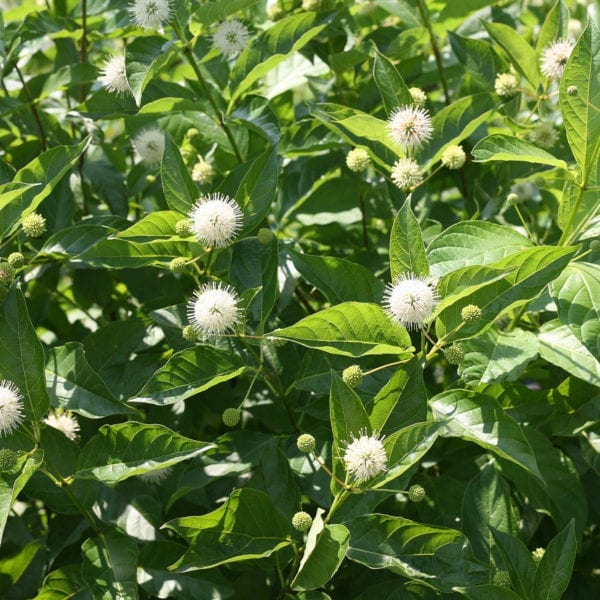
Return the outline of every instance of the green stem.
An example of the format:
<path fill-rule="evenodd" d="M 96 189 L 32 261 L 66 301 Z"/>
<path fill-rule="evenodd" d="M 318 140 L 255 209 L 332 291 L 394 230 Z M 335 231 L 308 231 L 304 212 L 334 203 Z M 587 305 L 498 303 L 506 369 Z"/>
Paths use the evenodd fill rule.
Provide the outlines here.
<path fill-rule="evenodd" d="M 82 0 L 82 33 L 80 43 L 80 64 L 84 65 L 87 61 L 87 0 Z M 84 103 L 86 96 L 86 87 L 83 83 L 80 87 L 80 102 Z"/>
<path fill-rule="evenodd" d="M 533 236 L 517 204 L 513 204 L 514 208 L 527 234 L 531 240 L 535 242 L 537 238 Z"/>
<path fill-rule="evenodd" d="M 324 522 L 329 523 L 334 514 L 345 501 L 349 497 L 350 493 L 346 486 L 341 492 L 336 495 L 333 501 L 327 516 Z"/>

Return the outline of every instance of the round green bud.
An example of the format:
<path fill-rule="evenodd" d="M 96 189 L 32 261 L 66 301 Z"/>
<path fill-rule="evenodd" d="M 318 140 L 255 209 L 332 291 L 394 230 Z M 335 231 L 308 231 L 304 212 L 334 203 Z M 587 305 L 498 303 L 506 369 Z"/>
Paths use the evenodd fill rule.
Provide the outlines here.
<path fill-rule="evenodd" d="M 520 197 L 515 193 L 511 193 L 507 196 L 506 200 L 509 205 L 514 205 L 520 202 Z"/>
<path fill-rule="evenodd" d="M 362 383 L 363 379 L 363 373 L 361 369 L 358 365 L 351 365 L 342 372 L 342 379 L 349 387 L 353 388 L 358 387 Z"/>
<path fill-rule="evenodd" d="M 8 256 L 7 260 L 10 266 L 16 269 L 20 267 L 25 263 L 25 259 L 22 253 L 18 252 L 13 252 Z"/>
<path fill-rule="evenodd" d="M 533 559 L 537 566 L 540 563 L 545 553 L 545 548 L 539 547 L 537 548 L 531 553 Z"/>
<path fill-rule="evenodd" d="M 305 453 L 309 453 L 314 451 L 316 447 L 316 439 L 310 434 L 301 434 L 297 439 L 297 446 L 300 451 Z"/>
<path fill-rule="evenodd" d="M 471 304 L 464 307 L 461 312 L 461 319 L 467 323 L 471 323 L 475 322 L 481 318 L 482 311 L 478 306 Z"/>
<path fill-rule="evenodd" d="M 262 228 L 258 230 L 257 236 L 258 242 L 263 245 L 269 245 L 272 241 L 274 237 L 272 231 L 268 228 Z"/>
<path fill-rule="evenodd" d="M 16 466 L 18 457 L 17 453 L 10 449 L 6 448 L 2 448 L 0 451 L 0 472 L 10 471 Z"/>
<path fill-rule="evenodd" d="M 346 164 L 351 171 L 356 172 L 362 172 L 366 170 L 369 166 L 370 162 L 370 157 L 366 150 L 362 148 L 356 148 L 347 153 L 346 159 Z"/>
<path fill-rule="evenodd" d="M 510 577 L 508 571 L 504 570 L 497 570 L 493 577 L 493 584 L 497 586 L 506 587 L 510 587 L 511 583 Z"/>
<path fill-rule="evenodd" d="M 426 493 L 425 489 L 420 485 L 417 484 L 410 487 L 408 491 L 408 497 L 410 501 L 415 502 L 420 502 L 425 499 Z"/>
<path fill-rule="evenodd" d="M 13 280 L 15 273 L 14 268 L 7 262 L 0 262 L 0 283 L 9 284 Z"/>
<path fill-rule="evenodd" d="M 183 219 L 176 222 L 175 227 L 175 233 L 181 237 L 186 237 L 190 236 L 192 232 L 190 227 L 191 223 L 188 219 Z"/>
<path fill-rule="evenodd" d="M 191 342 L 193 342 L 197 340 L 197 333 L 195 329 L 192 325 L 186 325 L 182 330 L 182 335 L 185 340 Z"/>
<path fill-rule="evenodd" d="M 23 218 L 21 224 L 24 232 L 28 237 L 35 238 L 42 236 L 46 231 L 46 220 L 43 216 L 39 214 L 34 212 Z"/>
<path fill-rule="evenodd" d="M 185 271 L 186 267 L 187 260 L 182 257 L 177 257 L 172 259 L 169 265 L 169 269 L 174 272 L 181 272 Z"/>
<path fill-rule="evenodd" d="M 416 106 L 422 107 L 426 104 L 427 98 L 427 94 L 420 88 L 414 87 L 409 88 L 409 92 L 411 96 L 413 104 L 418 105 Z"/>
<path fill-rule="evenodd" d="M 546 182 L 544 178 L 542 177 L 536 177 L 534 180 L 535 185 L 539 188 L 543 188 L 544 187 Z"/>
<path fill-rule="evenodd" d="M 464 358 L 465 354 L 464 350 L 460 346 L 455 344 L 451 346 L 444 350 L 444 354 L 449 364 L 453 365 L 457 365 L 461 363 Z"/>
<path fill-rule="evenodd" d="M 461 168 L 465 164 L 466 158 L 466 154 L 463 149 L 460 145 L 450 145 L 442 154 L 441 159 L 442 165 L 446 167 L 451 170 L 456 170 Z"/>
<path fill-rule="evenodd" d="M 301 532 L 305 532 L 309 530 L 312 525 L 313 518 L 307 513 L 303 511 L 299 511 L 294 514 L 292 518 L 292 526 L 297 530 Z"/>
<path fill-rule="evenodd" d="M 238 425 L 240 421 L 241 417 L 241 410 L 234 408 L 228 408 L 223 411 L 222 416 L 222 420 L 225 425 L 229 427 L 234 427 Z"/>
<path fill-rule="evenodd" d="M 570 96 L 576 96 L 578 93 L 578 87 L 574 85 L 570 85 L 572 86 L 568 86 L 567 90 L 567 94 Z"/>

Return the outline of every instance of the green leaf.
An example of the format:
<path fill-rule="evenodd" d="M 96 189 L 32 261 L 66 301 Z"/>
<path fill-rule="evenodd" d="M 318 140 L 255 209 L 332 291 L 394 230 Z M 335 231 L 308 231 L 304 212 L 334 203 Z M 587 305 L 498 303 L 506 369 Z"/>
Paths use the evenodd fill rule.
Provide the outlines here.
<path fill-rule="evenodd" d="M 167 405 L 182 401 L 201 392 L 238 376 L 245 372 L 248 368 L 247 364 L 239 357 L 214 346 L 201 344 L 174 354 L 163 367 L 157 370 L 130 402 L 160 405 Z"/>
<path fill-rule="evenodd" d="M 275 330 L 268 336 L 296 342 L 304 346 L 339 355 L 357 357 L 367 355 L 386 355 L 390 354 L 406 357 L 410 356 L 411 348 L 411 340 L 406 329 L 394 323 L 380 306 L 368 303 L 346 302 L 303 318 L 292 326 Z"/>
<path fill-rule="evenodd" d="M 191 210 L 192 206 L 199 198 L 199 192 L 190 175 L 183 161 L 178 147 L 175 143 L 170 135 L 166 132 L 165 137 L 165 147 L 160 167 L 162 184 L 166 202 L 171 209 L 180 213 L 186 214 Z"/>
<path fill-rule="evenodd" d="M 482 561 L 488 564 L 497 566 L 502 564 L 497 557 L 492 536 L 493 529 L 515 534 L 518 532 L 514 509 L 511 502 L 510 488 L 503 478 L 499 476 L 493 464 L 489 461 L 483 468 L 468 484 L 464 493 L 462 509 L 462 529 L 469 539 L 475 556 Z"/>
<path fill-rule="evenodd" d="M 540 328 L 538 336 L 540 356 L 550 363 L 559 367 L 573 375 L 596 386 L 600 386 L 600 363 L 580 341 L 570 328 L 556 319 L 546 323 Z"/>
<path fill-rule="evenodd" d="M 41 465 L 43 461 L 43 451 L 37 450 L 30 455 L 23 454 L 17 458 L 16 466 L 10 471 L 0 471 L 0 543 L 2 539 L 3 534 L 11 509 L 19 494 L 28 481 Z"/>
<path fill-rule="evenodd" d="M 101 426 L 96 435 L 87 442 L 80 454 L 77 473 L 73 476 L 80 479 L 97 479 L 108 485 L 113 485 L 130 477 L 165 468 L 199 455 L 215 447 L 214 444 L 193 440 L 180 435 L 161 425 L 148 425 L 131 421 L 127 423 Z"/>
<path fill-rule="evenodd" d="M 155 240 L 169 240 L 172 238 L 178 239 L 175 230 L 175 225 L 182 218 L 179 213 L 172 211 L 155 211 L 146 215 L 126 229 L 115 234 L 115 237 L 130 240 L 130 241 L 143 243 Z"/>
<path fill-rule="evenodd" d="M 571 330 L 593 355 L 596 359 L 600 359 L 600 265 L 584 262 L 574 262 L 567 266 L 561 274 L 550 286 L 550 292 L 557 305 L 559 319 L 564 325 L 568 325 Z"/>
<path fill-rule="evenodd" d="M 402 77 L 396 68 L 389 59 L 378 51 L 375 46 L 375 54 L 373 66 L 373 77 L 381 95 L 385 109 L 389 116 L 395 107 L 412 104 L 413 100 L 408 88 Z"/>
<path fill-rule="evenodd" d="M 422 581 L 440 591 L 451 592 L 454 586 L 484 584 L 487 580 L 488 568 L 473 558 L 468 547 L 468 542 L 462 533 L 452 529 L 421 524 L 404 518 L 377 514 L 372 514 L 359 517 L 345 523 L 350 532 L 350 546 L 347 553 L 349 559 L 373 569 L 387 569 L 406 578 L 418 581 Z"/>
<path fill-rule="evenodd" d="M 57 232 L 50 236 L 41 248 L 40 253 L 55 256 L 64 257 L 75 256 L 94 246 L 111 234 L 118 231 L 112 227 L 98 224 L 79 224 L 75 226 L 68 227 Z"/>
<path fill-rule="evenodd" d="M 534 593 L 534 579 L 536 570 L 536 566 L 530 552 L 523 542 L 514 535 L 492 528 L 491 532 L 497 549 L 501 555 L 506 569 L 509 573 L 513 587 L 520 597 L 526 600 L 536 600 Z"/>
<path fill-rule="evenodd" d="M 534 586 L 536 593 L 536 599 L 543 600 L 560 600 L 570 581 L 577 550 L 577 543 L 573 519 L 549 544 L 536 571 Z"/>
<path fill-rule="evenodd" d="M 537 55 L 533 49 L 516 30 L 505 24 L 484 21 L 482 22 L 493 41 L 497 43 L 505 52 L 508 56 L 512 65 L 525 77 L 534 88 L 536 88 L 540 77 L 539 73 Z"/>
<path fill-rule="evenodd" d="M 349 544 L 349 531 L 343 524 L 333 524 L 324 526 L 317 539 L 316 544 L 310 553 L 306 551 L 296 575 L 290 587 L 295 591 L 303 591 L 316 589 L 325 585 L 334 576 L 345 557 Z"/>
<path fill-rule="evenodd" d="M 429 268 L 422 239 L 421 228 L 411 208 L 409 195 L 395 217 L 390 237 L 390 245 L 389 249 L 391 278 L 393 282 L 404 273 L 413 273 L 418 276 L 425 276 L 429 274 Z"/>
<path fill-rule="evenodd" d="M 258 2 L 258 0 L 212 0 L 197 7 L 193 14 L 194 18 L 205 25 L 210 25 L 219 21 L 225 20 L 228 16 L 242 10 L 249 8 Z M 195 31 L 192 23 L 192 33 L 196 34 L 201 32 Z"/>
<path fill-rule="evenodd" d="M 547 14 L 540 31 L 536 46 L 536 51 L 540 56 L 543 49 L 551 43 L 560 39 L 566 39 L 568 36 L 569 10 L 564 1 L 565 0 L 557 0 L 554 5 Z"/>
<path fill-rule="evenodd" d="M 226 502 L 220 507 L 212 512 L 202 516 L 189 516 L 168 521 L 164 526 L 176 532 L 190 544 L 190 548 L 172 568 L 182 572 L 198 569 L 208 569 L 223 564 L 256 559 L 270 556 L 275 552 L 291 544 L 290 521 L 279 512 L 265 493 L 250 488 L 235 489 Z"/>
<path fill-rule="evenodd" d="M 589 19 L 588 25 L 573 50 L 560 81 L 560 103 L 568 142 L 577 163 L 582 173 L 582 181 L 584 185 L 600 185 L 600 146 L 597 141 L 600 136 L 600 112 L 597 99 L 600 98 L 600 31 L 593 19 Z M 577 88 L 577 95 L 569 95 L 566 90 L 573 85 Z"/>
<path fill-rule="evenodd" d="M 523 598 L 508 588 L 494 585 L 484 585 L 468 588 L 454 588 L 461 591 L 470 600 L 523 600 Z"/>
<path fill-rule="evenodd" d="M 519 424 L 503 410 L 495 399 L 480 393 L 463 390 L 454 390 L 438 394 L 430 400 L 430 406 L 436 419 L 446 425 L 445 437 L 458 437 L 475 443 L 503 458 L 521 466 L 541 480 L 542 479 L 535 455 Z"/>
<path fill-rule="evenodd" d="M 466 384 L 480 383 L 495 383 L 501 381 L 516 381 L 529 363 L 537 357 L 538 351 L 538 340 L 534 334 L 517 328 L 511 331 L 499 331 L 492 328 L 483 333 L 462 343 L 461 346 L 465 353 L 465 357 L 461 362 L 458 369 L 459 374 Z"/>
<path fill-rule="evenodd" d="M 14 383 L 20 391 L 23 397 L 25 415 L 27 420 L 39 421 L 45 414 L 49 407 L 49 399 L 47 391 L 44 370 L 45 362 L 44 351 L 29 316 L 26 302 L 19 288 L 13 287 L 0 307 L 0 368 L 1 377 Z"/>
<path fill-rule="evenodd" d="M 93 591 L 95 600 L 136 600 L 138 596 L 136 573 L 138 554 L 138 548 L 136 542 L 131 538 L 115 530 L 107 533 L 100 533 L 94 538 L 88 538 L 82 545 L 82 575 L 84 580 Z"/>
<path fill-rule="evenodd" d="M 48 353 L 45 369 L 47 387 L 54 405 L 75 412 L 87 418 L 101 418 L 116 414 L 135 414 L 136 410 L 116 400 L 104 382 L 87 361 L 82 344 L 75 342 L 69 342 L 65 345 L 53 348 Z"/>
<path fill-rule="evenodd" d="M 94 600 L 92 590 L 87 586 L 82 577 L 80 565 L 70 565 L 52 571 L 45 579 L 42 587 L 33 600 Z"/>
<path fill-rule="evenodd" d="M 598 212 L 597 192 L 597 188 L 582 189 L 571 180 L 567 180 L 564 186 L 558 209 L 557 222 L 563 233 L 563 238 L 575 241 L 597 237 L 597 232 L 594 230 L 599 226 L 594 223 L 593 216 Z"/>
<path fill-rule="evenodd" d="M 558 159 L 548 152 L 539 148 L 529 141 L 512 136 L 501 134 L 493 134 L 479 141 L 473 149 L 472 154 L 476 162 L 486 163 L 495 161 L 506 162 L 512 161 L 546 165 L 567 170 L 568 166 L 565 161 Z"/>
<path fill-rule="evenodd" d="M 349 260 L 335 257 L 303 254 L 287 249 L 295 266 L 306 281 L 323 293 L 331 304 L 336 304 L 348 301 L 374 302 L 380 299 L 383 293 L 384 285 L 369 269 Z"/>

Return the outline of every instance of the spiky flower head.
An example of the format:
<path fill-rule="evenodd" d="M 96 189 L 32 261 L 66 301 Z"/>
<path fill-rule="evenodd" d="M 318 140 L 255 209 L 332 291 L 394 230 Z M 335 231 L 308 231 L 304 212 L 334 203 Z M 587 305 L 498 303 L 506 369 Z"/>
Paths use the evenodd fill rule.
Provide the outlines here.
<path fill-rule="evenodd" d="M 518 81 L 516 76 L 512 73 L 503 73 L 497 75 L 494 86 L 495 91 L 499 96 L 504 97 L 509 97 L 515 95 L 517 91 L 518 85 Z"/>
<path fill-rule="evenodd" d="M 75 416 L 70 413 L 59 413 L 55 411 L 50 411 L 47 417 L 43 418 L 43 422 L 49 426 L 61 431 L 68 439 L 73 440 L 77 439 L 80 428 L 79 424 Z"/>
<path fill-rule="evenodd" d="M 175 233 L 181 237 L 187 237 L 192 234 L 191 223 L 189 219 L 182 219 L 177 221 L 175 225 Z"/>
<path fill-rule="evenodd" d="M 229 427 L 233 427 L 237 426 L 240 421 L 241 417 L 241 410 L 234 408 L 228 408 L 223 411 L 222 416 L 222 420 L 225 425 Z"/>
<path fill-rule="evenodd" d="M 519 203 L 521 199 L 520 198 L 516 193 L 512 192 L 507 195 L 507 196 L 506 200 L 508 205 L 511 206 Z"/>
<path fill-rule="evenodd" d="M 182 336 L 185 340 L 189 342 L 193 342 L 197 340 L 197 333 L 195 328 L 191 325 L 186 325 L 182 330 Z"/>
<path fill-rule="evenodd" d="M 215 171 L 212 165 L 208 162 L 202 159 L 200 159 L 194 166 L 192 172 L 192 179 L 196 181 L 202 185 L 209 184 L 213 181 L 215 175 Z"/>
<path fill-rule="evenodd" d="M 533 559 L 537 566 L 540 563 L 545 553 L 545 548 L 541 547 L 539 547 L 534 550 L 533 550 L 531 554 Z"/>
<path fill-rule="evenodd" d="M 420 502 L 426 498 L 426 492 L 423 486 L 416 484 L 410 487 L 408 491 L 408 497 L 410 501 L 416 503 Z"/>
<path fill-rule="evenodd" d="M 509 575 L 508 571 L 504 570 L 498 570 L 494 575 L 492 580 L 494 585 L 504 587 L 510 587 L 511 583 L 510 575 Z"/>
<path fill-rule="evenodd" d="M 5 472 L 10 471 L 17 465 L 18 454 L 14 451 L 5 447 L 0 450 L 0 472 Z"/>
<path fill-rule="evenodd" d="M 173 467 L 170 466 L 160 469 L 149 471 L 139 475 L 139 477 L 144 483 L 151 484 L 159 484 L 168 477 L 173 472 Z"/>
<path fill-rule="evenodd" d="M 543 50 L 541 56 L 540 71 L 547 77 L 553 79 L 560 79 L 563 73 L 574 46 L 573 40 L 557 40 L 547 45 Z"/>
<path fill-rule="evenodd" d="M 247 27 L 234 18 L 233 20 L 222 22 L 217 29 L 213 37 L 213 45 L 227 58 L 232 58 L 236 56 L 246 48 L 250 39 L 250 33 Z"/>
<path fill-rule="evenodd" d="M 403 325 L 408 329 L 417 329 L 422 327 L 432 315 L 438 298 L 433 281 L 427 277 L 420 277 L 411 273 L 404 273 L 393 283 L 388 285 L 385 292 L 383 303 L 384 307 L 393 320 Z"/>
<path fill-rule="evenodd" d="M 129 8 L 132 18 L 136 25 L 144 29 L 151 30 L 157 30 L 161 28 L 163 24 L 169 20 L 171 13 L 170 0 L 135 0 Z"/>
<path fill-rule="evenodd" d="M 311 516 L 307 513 L 303 511 L 299 511 L 294 514 L 292 518 L 292 525 L 297 531 L 304 532 L 308 531 L 311 528 L 313 520 Z"/>
<path fill-rule="evenodd" d="M 3 379 L 0 383 L 0 436 L 7 435 L 17 428 L 23 419 L 23 398 L 18 388 L 13 382 Z"/>
<path fill-rule="evenodd" d="M 165 144 L 165 138 L 163 132 L 157 128 L 149 128 L 142 131 L 135 136 L 133 140 L 134 149 L 142 161 L 150 166 L 158 165 L 161 161 L 163 155 Z"/>
<path fill-rule="evenodd" d="M 444 150 L 441 157 L 441 161 L 444 166 L 451 170 L 456 170 L 461 168 L 465 164 L 466 158 L 466 153 L 460 145 L 451 145 Z"/>
<path fill-rule="evenodd" d="M 558 134 L 556 129 L 550 122 L 544 122 L 537 126 L 529 135 L 530 140 L 539 147 L 545 149 L 549 149 L 553 148 L 558 140 Z"/>
<path fill-rule="evenodd" d="M 481 318 L 482 313 L 481 309 L 477 305 L 469 304 L 464 307 L 461 311 L 461 319 L 466 323 L 473 323 Z"/>
<path fill-rule="evenodd" d="M 9 283 L 13 280 L 15 274 L 15 270 L 9 262 L 0 261 L 0 283 L 4 284 Z"/>
<path fill-rule="evenodd" d="M 342 372 L 342 379 L 349 387 L 353 388 L 358 387 L 362 383 L 363 379 L 363 373 L 361 368 L 357 365 L 351 365 Z"/>
<path fill-rule="evenodd" d="M 220 335 L 233 328 L 241 319 L 241 310 L 238 305 L 239 301 L 235 290 L 230 286 L 214 282 L 203 285 L 194 295 L 188 305 L 188 319 L 198 334 L 205 336 Z"/>
<path fill-rule="evenodd" d="M 187 259 L 180 257 L 176 257 L 171 260 L 169 265 L 169 269 L 174 272 L 184 272 L 186 269 Z"/>
<path fill-rule="evenodd" d="M 422 182 L 423 178 L 419 164 L 414 159 L 408 158 L 399 158 L 394 164 L 391 171 L 391 176 L 392 180 L 396 186 L 405 191 L 418 185 Z"/>
<path fill-rule="evenodd" d="M 386 470 L 387 460 L 387 455 L 381 439 L 376 433 L 368 436 L 366 430 L 360 430 L 358 439 L 352 435 L 352 441 L 346 445 L 343 460 L 345 464 L 346 471 L 358 482 L 363 482 L 370 479 Z"/>
<path fill-rule="evenodd" d="M 297 439 L 297 446 L 300 451 L 305 453 L 309 453 L 314 451 L 316 447 L 316 439 L 310 434 L 305 433 L 300 435 Z"/>
<path fill-rule="evenodd" d="M 234 238 L 242 225 L 243 215 L 236 201 L 225 195 L 218 193 L 202 197 L 194 204 L 189 214 L 191 221 L 191 229 L 198 241 L 209 247 L 224 247 Z"/>
<path fill-rule="evenodd" d="M 407 148 L 414 148 L 419 147 L 425 142 L 431 138 L 433 128 L 431 118 L 428 111 L 421 107 L 410 105 L 406 105 L 397 107 L 393 110 L 387 123 L 388 131 L 392 140 L 401 145 Z"/>
<path fill-rule="evenodd" d="M 346 164 L 351 171 L 356 172 L 360 172 L 365 171 L 368 167 L 370 163 L 370 159 L 369 155 L 365 149 L 361 148 L 356 148 L 347 153 L 346 159 Z"/>
<path fill-rule="evenodd" d="M 427 94 L 420 88 L 416 87 L 412 87 L 408 89 L 412 99 L 412 100 L 415 105 L 419 107 L 423 107 L 426 103 L 427 99 Z"/>
<path fill-rule="evenodd" d="M 20 267 L 24 264 L 25 260 L 24 255 L 20 252 L 13 252 L 8 256 L 7 261 L 10 266 L 16 269 Z"/>
<path fill-rule="evenodd" d="M 116 54 L 108 57 L 100 68 L 100 72 L 99 83 L 108 91 L 123 95 L 130 92 L 130 86 L 127 78 L 126 69 L 126 62 L 124 54 Z"/>
<path fill-rule="evenodd" d="M 455 344 L 444 350 L 445 357 L 449 364 L 454 365 L 458 365 L 463 361 L 465 354 L 464 350 L 458 345 Z"/>
<path fill-rule="evenodd" d="M 28 237 L 35 238 L 42 236 L 46 231 L 46 219 L 38 213 L 33 212 L 21 220 L 21 224 L 24 232 Z"/>

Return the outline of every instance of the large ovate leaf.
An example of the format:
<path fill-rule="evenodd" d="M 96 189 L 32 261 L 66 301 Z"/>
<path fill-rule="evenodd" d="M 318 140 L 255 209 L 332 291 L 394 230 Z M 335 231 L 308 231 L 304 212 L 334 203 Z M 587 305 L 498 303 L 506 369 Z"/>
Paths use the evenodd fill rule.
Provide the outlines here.
<path fill-rule="evenodd" d="M 161 178 L 163 186 L 163 190 L 168 206 L 173 210 L 185 214 L 189 212 L 193 204 L 198 200 L 199 196 L 198 190 L 191 177 L 183 161 L 179 149 L 171 137 L 168 133 L 165 137 L 165 146 L 161 164 Z"/>
<path fill-rule="evenodd" d="M 408 88 L 402 77 L 396 68 L 389 59 L 375 49 L 375 54 L 373 66 L 373 76 L 376 84 L 380 92 L 386 112 L 390 114 L 394 108 L 404 105 L 412 104 L 412 98 Z"/>
<path fill-rule="evenodd" d="M 404 203 L 395 217 L 390 237 L 390 267 L 392 282 L 405 273 L 412 273 L 421 277 L 428 275 L 429 269 L 425 252 L 420 226 L 411 208 L 409 196 Z"/>
<path fill-rule="evenodd" d="M 511 581 L 512 586 L 521 598 L 534 600 L 533 591 L 533 586 L 536 567 L 530 551 L 518 537 L 509 533 L 491 528 L 491 532 L 495 543 L 495 548 L 502 557 L 505 569 L 508 571 Z"/>

